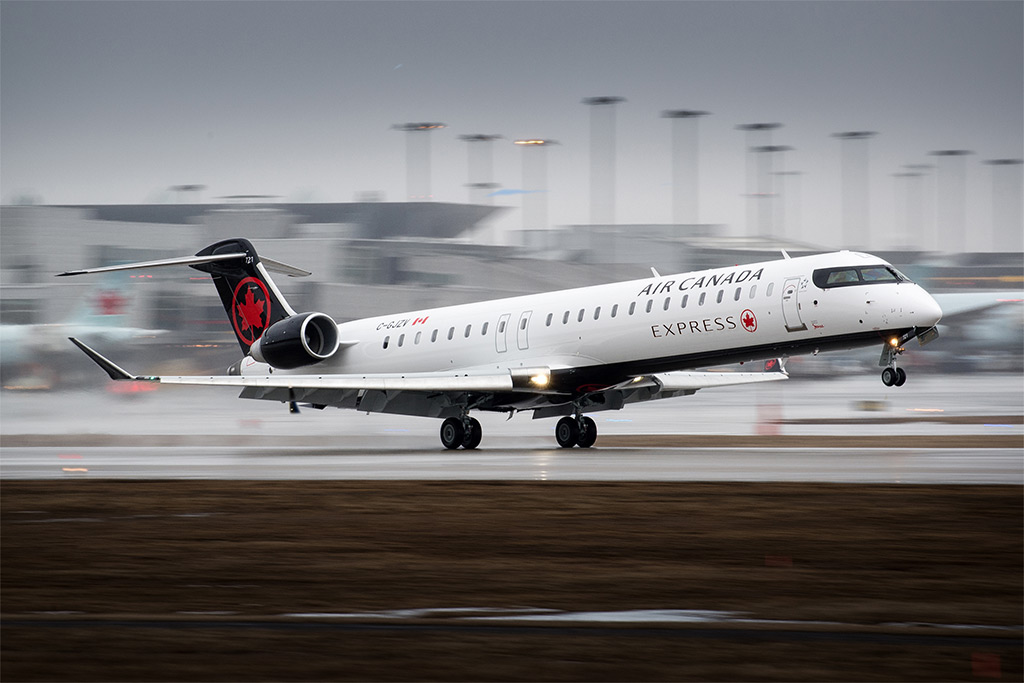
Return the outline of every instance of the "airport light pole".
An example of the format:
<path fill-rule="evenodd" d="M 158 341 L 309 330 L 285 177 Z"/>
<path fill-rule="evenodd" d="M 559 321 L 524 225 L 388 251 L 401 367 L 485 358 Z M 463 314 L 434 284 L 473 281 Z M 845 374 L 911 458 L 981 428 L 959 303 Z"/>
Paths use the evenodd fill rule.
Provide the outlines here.
<path fill-rule="evenodd" d="M 837 133 L 831 136 L 840 139 L 842 148 L 841 157 L 842 234 L 841 247 L 850 248 L 857 246 L 869 248 L 871 244 L 870 226 L 869 177 L 869 162 L 867 141 L 878 133 L 871 131 L 846 131 Z"/>
<path fill-rule="evenodd" d="M 707 116 L 710 112 L 693 110 L 667 110 L 662 112 L 662 117 L 671 119 L 672 145 L 671 149 L 672 187 L 672 220 L 674 224 L 699 224 L 699 156 L 698 117 Z"/>
<path fill-rule="evenodd" d="M 992 166 L 992 236 L 994 250 L 1016 253 L 1024 251 L 1024 220 L 1022 220 L 1022 170 L 1024 170 L 1024 159 L 989 159 L 983 163 Z"/>
<path fill-rule="evenodd" d="M 493 140 L 502 139 L 502 135 L 492 134 L 459 135 L 459 139 L 468 143 L 468 156 L 467 165 L 468 175 L 469 201 L 473 204 L 494 204 L 490 193 L 500 185 L 493 181 Z"/>
<path fill-rule="evenodd" d="M 757 186 L 757 164 L 755 164 L 755 148 L 771 145 L 772 132 L 784 124 L 769 122 L 757 122 L 759 123 L 738 124 L 735 129 L 745 132 L 746 185 L 744 195 L 746 199 L 746 221 L 745 232 L 746 236 L 753 236 L 759 208 L 758 195 L 754 188 Z"/>
<path fill-rule="evenodd" d="M 560 143 L 552 139 L 531 138 L 516 140 L 512 143 L 523 149 L 522 164 L 522 200 L 523 230 L 541 230 L 547 229 L 547 197 L 548 193 L 547 180 L 547 148 Z"/>
<path fill-rule="evenodd" d="M 951 253 L 961 253 L 969 250 L 971 246 L 967 235 L 966 214 L 966 156 L 973 154 L 971 150 L 953 149 L 931 151 L 930 155 L 938 157 L 937 168 L 937 249 L 947 250 Z"/>
<path fill-rule="evenodd" d="M 762 237 L 775 237 L 772 221 L 774 210 L 774 202 L 778 196 L 773 187 L 773 180 L 776 155 L 793 150 L 791 146 L 781 145 L 766 145 L 755 147 L 751 150 L 758 155 L 758 171 L 757 194 L 759 204 L 758 219 L 758 234 Z"/>
<path fill-rule="evenodd" d="M 789 171 L 775 171 L 774 176 L 778 179 L 777 188 L 777 224 L 780 230 L 780 237 L 786 240 L 801 241 L 801 234 L 800 217 L 801 213 L 800 198 L 800 179 L 804 172 L 791 170 Z M 787 212 L 785 206 L 788 200 L 794 210 Z"/>
<path fill-rule="evenodd" d="M 445 128 L 447 124 L 436 122 L 414 122 L 393 125 L 392 129 L 407 132 L 407 200 L 412 201 L 428 201 L 434 199 L 431 191 L 430 164 L 430 142 L 428 133 L 432 131 Z"/>
<path fill-rule="evenodd" d="M 591 145 L 590 153 L 591 163 L 591 224 L 615 224 L 615 197 L 616 187 L 615 168 L 616 148 L 615 125 L 615 105 L 626 100 L 617 96 L 586 97 L 581 102 L 591 107 L 590 137 Z"/>

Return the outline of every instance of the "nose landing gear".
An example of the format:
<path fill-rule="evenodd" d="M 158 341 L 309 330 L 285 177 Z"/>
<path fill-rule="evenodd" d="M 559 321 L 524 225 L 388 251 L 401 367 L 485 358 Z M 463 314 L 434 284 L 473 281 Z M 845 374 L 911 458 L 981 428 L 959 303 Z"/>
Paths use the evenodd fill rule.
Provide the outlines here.
<path fill-rule="evenodd" d="M 896 357 L 903 353 L 905 349 L 902 345 L 902 340 L 892 337 L 883 347 L 881 356 L 879 361 L 879 365 L 884 367 L 881 376 L 882 381 L 885 386 L 895 386 L 899 387 L 905 384 L 907 377 L 906 371 L 896 366 Z"/>
<path fill-rule="evenodd" d="M 902 368 L 894 367 L 886 367 L 882 372 L 881 377 L 882 381 L 885 386 L 903 386 L 907 378 L 906 372 Z"/>

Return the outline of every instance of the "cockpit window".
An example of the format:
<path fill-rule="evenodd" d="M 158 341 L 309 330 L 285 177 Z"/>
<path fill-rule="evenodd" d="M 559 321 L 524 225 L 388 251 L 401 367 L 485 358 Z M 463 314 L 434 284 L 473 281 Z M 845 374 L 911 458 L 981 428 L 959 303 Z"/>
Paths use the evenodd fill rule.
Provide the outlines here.
<path fill-rule="evenodd" d="M 872 265 L 874 266 L 850 267 L 840 267 L 821 269 L 814 271 L 812 279 L 816 286 L 823 289 L 855 285 L 909 282 L 908 278 L 892 267 L 885 265 Z"/>
<path fill-rule="evenodd" d="M 856 269 L 847 269 L 845 270 L 838 270 L 828 273 L 826 281 L 826 285 L 833 285 L 858 282 L 860 278 Z"/>
<path fill-rule="evenodd" d="M 896 276 L 885 267 L 871 267 L 869 268 L 862 268 L 861 273 L 862 279 L 866 282 L 893 281 L 897 280 Z"/>

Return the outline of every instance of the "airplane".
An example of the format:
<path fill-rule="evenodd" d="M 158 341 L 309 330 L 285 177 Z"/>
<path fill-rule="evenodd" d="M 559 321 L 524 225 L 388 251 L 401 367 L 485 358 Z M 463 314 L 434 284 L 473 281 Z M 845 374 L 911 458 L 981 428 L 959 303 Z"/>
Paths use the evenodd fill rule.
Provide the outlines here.
<path fill-rule="evenodd" d="M 688 395 L 704 388 L 787 379 L 780 362 L 791 355 L 881 345 L 882 380 L 886 386 L 902 386 L 907 376 L 896 360 L 915 336 L 922 345 L 935 339 L 942 310 L 930 295 L 888 263 L 868 254 L 847 251 L 792 258 L 783 249 L 780 260 L 670 275 L 657 273 L 643 279 L 374 317 L 338 324 L 324 312 L 295 312 L 270 276 L 270 271 L 301 277 L 309 272 L 259 256 L 249 240 L 236 238 L 213 243 L 193 256 L 59 273 L 65 276 L 138 268 L 186 265 L 211 275 L 244 356 L 220 376 L 144 376 L 132 374 L 77 339 L 70 339 L 114 380 L 241 387 L 241 398 L 280 401 L 297 411 L 297 403 L 444 419 L 439 432 L 443 447 L 474 449 L 480 444 L 483 430 L 470 411 L 533 412 L 534 419 L 558 417 L 554 437 L 561 448 L 591 447 L 597 439 L 597 424 L 584 413 L 621 408 L 628 403 Z M 699 372 L 696 368 L 766 360 L 766 372 Z"/>
<path fill-rule="evenodd" d="M 58 380 L 56 360 L 68 351 L 66 340 L 69 335 L 88 339 L 92 343 L 126 343 L 139 338 L 149 338 L 164 334 L 166 330 L 138 328 L 126 325 L 140 304 L 139 287 L 145 281 L 134 279 L 147 277 L 117 274 L 104 277 L 96 286 L 85 292 L 66 319 L 58 323 L 0 324 L 0 371 L 6 379 L 22 380 L 40 375 L 44 383 L 30 388 L 49 387 Z"/>

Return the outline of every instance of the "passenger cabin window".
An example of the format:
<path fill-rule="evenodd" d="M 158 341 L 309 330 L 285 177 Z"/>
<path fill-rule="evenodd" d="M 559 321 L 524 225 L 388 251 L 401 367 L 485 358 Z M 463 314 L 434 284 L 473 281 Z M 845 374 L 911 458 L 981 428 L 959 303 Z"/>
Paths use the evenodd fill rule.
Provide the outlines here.
<path fill-rule="evenodd" d="M 766 291 L 766 297 L 771 297 L 773 292 L 774 284 L 773 282 L 768 284 Z"/>
<path fill-rule="evenodd" d="M 546 322 L 546 326 L 550 328 L 553 319 L 553 315 L 554 314 L 550 313 L 547 315 Z"/>
<path fill-rule="evenodd" d="M 469 338 L 471 333 L 471 324 L 466 326 L 464 334 L 465 338 Z"/>
<path fill-rule="evenodd" d="M 742 288 L 741 287 L 737 287 L 735 291 L 734 298 L 735 301 L 739 301 L 741 296 L 741 292 Z"/>
<path fill-rule="evenodd" d="M 722 303 L 724 295 L 724 290 L 719 290 L 717 295 L 716 302 L 718 303 Z"/>
<path fill-rule="evenodd" d="M 403 346 L 405 337 L 405 334 L 401 334 L 399 337 L 398 342 L 398 346 L 401 347 Z"/>
<path fill-rule="evenodd" d="M 487 334 L 488 326 L 489 326 L 489 322 L 485 322 L 482 327 L 481 335 L 484 336 Z"/>
<path fill-rule="evenodd" d="M 636 302 L 631 302 L 629 306 L 628 313 L 628 314 L 632 316 L 635 312 Z"/>
<path fill-rule="evenodd" d="M 436 342 L 438 334 L 438 330 L 436 329 L 432 331 L 431 339 L 431 343 Z"/>
<path fill-rule="evenodd" d="M 498 333 L 502 335 L 505 331 L 506 321 L 504 320 L 500 320 L 498 328 Z"/>
<path fill-rule="evenodd" d="M 648 300 L 646 307 L 646 312 L 649 313 L 652 311 L 653 305 L 653 300 Z"/>
<path fill-rule="evenodd" d="M 595 308 L 594 317 L 595 321 L 599 319 L 601 311 L 601 307 L 599 306 Z"/>
<path fill-rule="evenodd" d="M 585 309 L 580 309 L 577 318 L 578 322 L 582 322 L 583 319 L 585 315 Z"/>
<path fill-rule="evenodd" d="M 757 289 L 757 285 L 755 283 L 753 286 L 752 284 L 750 291 L 749 298 L 752 299 L 755 297 Z"/>
<path fill-rule="evenodd" d="M 670 297 L 667 297 L 664 302 L 664 310 L 667 311 L 669 310 L 671 299 Z"/>
<path fill-rule="evenodd" d="M 563 324 L 567 324 L 569 319 L 570 312 L 569 311 L 565 311 L 563 315 Z"/>
<path fill-rule="evenodd" d="M 418 331 L 416 334 L 414 341 L 414 344 L 417 345 L 420 343 L 422 335 L 422 331 Z"/>
<path fill-rule="evenodd" d="M 613 318 L 616 317 L 619 305 L 618 304 L 614 304 L 611 310 L 611 314 L 609 315 Z"/>
<path fill-rule="evenodd" d="M 454 327 L 450 327 L 449 331 L 447 336 L 448 340 L 452 340 L 454 335 L 455 328 Z"/>
<path fill-rule="evenodd" d="M 386 336 L 383 341 L 383 349 L 387 349 L 389 345 L 390 340 L 390 336 Z"/>
<path fill-rule="evenodd" d="M 812 277 L 814 284 L 821 289 L 868 284 L 887 284 L 910 281 L 904 275 L 894 268 L 884 265 L 872 265 L 874 266 L 828 268 L 815 270 Z"/>
<path fill-rule="evenodd" d="M 681 308 L 686 308 L 688 300 L 688 294 L 684 294 L 682 298 Z"/>
<path fill-rule="evenodd" d="M 520 322 L 520 328 L 521 330 L 525 330 L 527 326 L 528 320 L 528 318 L 524 317 L 523 317 Z"/>
<path fill-rule="evenodd" d="M 702 292 L 700 295 L 698 302 L 698 306 L 703 306 L 705 302 L 706 296 L 706 292 Z"/>

